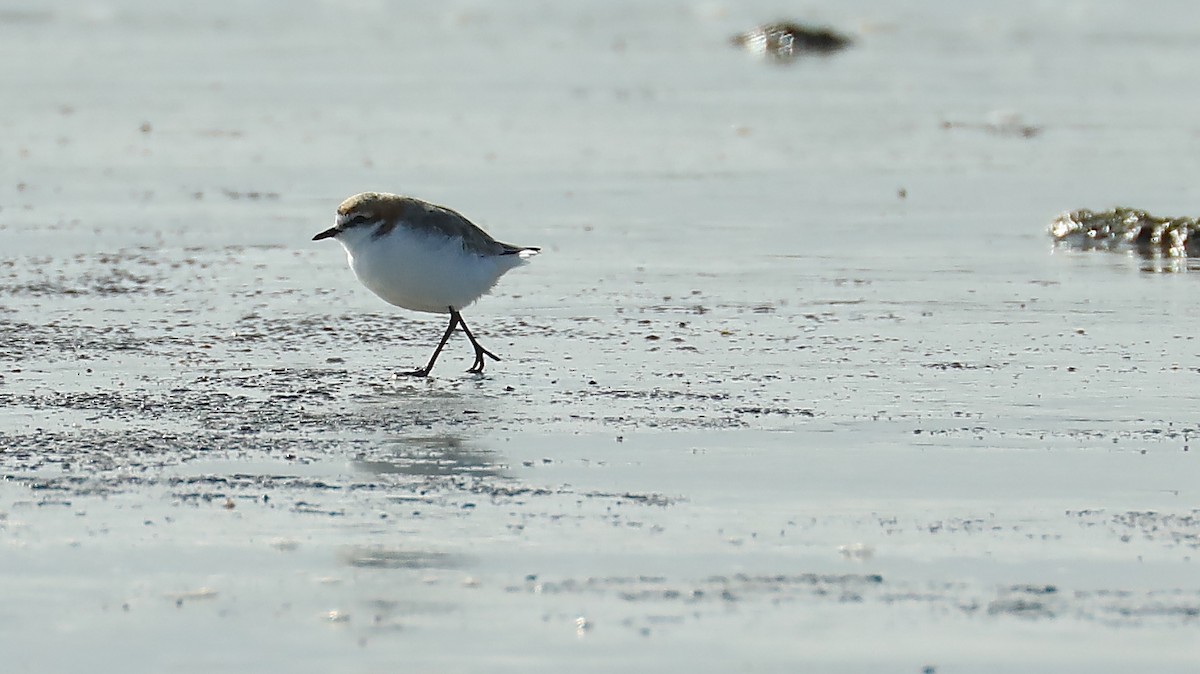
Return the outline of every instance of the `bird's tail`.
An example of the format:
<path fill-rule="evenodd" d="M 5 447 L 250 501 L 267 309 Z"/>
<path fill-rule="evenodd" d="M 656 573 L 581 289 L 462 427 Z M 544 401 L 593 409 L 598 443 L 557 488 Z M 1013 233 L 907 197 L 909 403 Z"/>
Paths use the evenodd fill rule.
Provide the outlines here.
<path fill-rule="evenodd" d="M 537 247 L 516 246 L 509 244 L 501 244 L 505 247 L 501 255 L 517 255 L 523 260 L 539 253 L 541 249 Z"/>

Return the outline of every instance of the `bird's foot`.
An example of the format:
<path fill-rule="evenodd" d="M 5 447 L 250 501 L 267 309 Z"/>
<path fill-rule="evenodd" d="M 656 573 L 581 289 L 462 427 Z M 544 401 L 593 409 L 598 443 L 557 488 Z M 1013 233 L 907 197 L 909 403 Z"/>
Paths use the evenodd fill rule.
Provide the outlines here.
<path fill-rule="evenodd" d="M 429 375 L 431 368 L 425 367 L 427 368 L 419 368 L 415 370 L 402 372 L 398 372 L 394 375 L 396 378 L 407 377 L 425 377 Z"/>
<path fill-rule="evenodd" d="M 482 374 L 484 369 L 485 362 L 484 357 L 485 355 L 496 361 L 500 361 L 500 358 L 483 347 L 476 345 L 476 352 L 474 364 L 469 368 L 467 372 L 475 374 Z"/>

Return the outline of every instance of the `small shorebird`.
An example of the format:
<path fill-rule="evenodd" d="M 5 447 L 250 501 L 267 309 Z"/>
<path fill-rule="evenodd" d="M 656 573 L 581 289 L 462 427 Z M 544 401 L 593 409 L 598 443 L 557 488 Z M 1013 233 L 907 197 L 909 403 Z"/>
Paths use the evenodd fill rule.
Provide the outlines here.
<path fill-rule="evenodd" d="M 499 357 L 481 346 L 463 320 L 460 311 L 490 290 L 504 273 L 526 262 L 540 248 L 517 246 L 498 242 L 457 212 L 416 199 L 392 194 L 368 192 L 349 197 L 339 206 L 335 225 L 313 237 L 313 241 L 335 238 L 346 250 L 350 268 L 361 283 L 388 303 L 415 311 L 450 314 L 449 324 L 429 361 L 424 367 L 404 374 L 422 377 L 428 375 L 455 328 L 460 326 L 475 350 L 475 360 L 468 372 L 479 373 L 483 371 L 486 356 L 498 361 Z"/>

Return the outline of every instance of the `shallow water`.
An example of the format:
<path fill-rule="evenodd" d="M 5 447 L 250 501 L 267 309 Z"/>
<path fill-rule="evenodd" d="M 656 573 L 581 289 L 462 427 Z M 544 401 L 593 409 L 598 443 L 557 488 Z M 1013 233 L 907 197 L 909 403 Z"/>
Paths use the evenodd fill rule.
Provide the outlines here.
<path fill-rule="evenodd" d="M 1194 213 L 1197 129 L 1191 115 L 1197 42 L 1190 3 L 1011 3 L 990 10 L 936 2 L 914 10 L 870 2 L 793 17 L 854 34 L 849 50 L 781 67 L 728 46 L 731 35 L 782 16 L 770 3 L 482 5 L 304 4 L 146 9 L 139 4 L 60 3 L 1 13 L 0 232 L 0 355 L 0 542 L 0 648 L 9 671 L 92 670 L 101 651 L 130 671 L 430 669 L 464 671 L 667 669 L 1027 671 L 1193 671 L 1200 660 L 1196 436 L 1190 262 L 1054 249 L 1044 227 L 1060 211 L 1128 203 L 1159 213 Z M 309 242 L 344 196 L 367 189 L 396 190 L 455 207 L 500 238 L 545 249 L 465 315 L 479 339 L 505 359 L 474 378 L 465 339 L 452 342 L 428 382 L 391 376 L 425 362 L 442 320 L 391 310 L 354 282 L 336 245 Z M 1014 119 L 1037 134 L 996 132 Z"/>

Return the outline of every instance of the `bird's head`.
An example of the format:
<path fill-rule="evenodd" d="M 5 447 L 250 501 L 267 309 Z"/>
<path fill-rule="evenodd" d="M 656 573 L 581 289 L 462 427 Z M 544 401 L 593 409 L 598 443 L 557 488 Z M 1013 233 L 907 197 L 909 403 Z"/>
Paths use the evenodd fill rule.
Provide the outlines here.
<path fill-rule="evenodd" d="M 357 241 L 364 240 L 376 234 L 381 226 L 387 223 L 395 223 L 401 216 L 404 209 L 404 198 L 393 194 L 368 192 L 355 195 L 342 202 L 338 209 L 334 226 L 315 235 L 313 241 L 329 238 L 335 238 L 345 246 Z"/>

